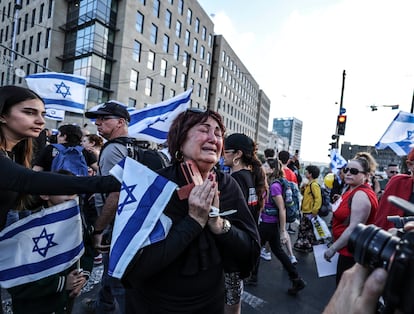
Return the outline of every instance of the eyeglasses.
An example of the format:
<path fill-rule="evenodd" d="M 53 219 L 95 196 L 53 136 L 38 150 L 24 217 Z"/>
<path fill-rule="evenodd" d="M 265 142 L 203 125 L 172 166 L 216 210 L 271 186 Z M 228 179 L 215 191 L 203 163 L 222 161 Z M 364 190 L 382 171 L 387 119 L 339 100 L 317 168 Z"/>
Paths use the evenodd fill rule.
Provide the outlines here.
<path fill-rule="evenodd" d="M 97 116 L 96 119 L 97 120 L 104 120 L 104 121 L 112 119 L 120 119 L 121 117 L 113 115 L 99 115 L 101 116 Z"/>
<path fill-rule="evenodd" d="M 397 174 L 400 172 L 396 171 L 389 171 L 390 174 Z"/>
<path fill-rule="evenodd" d="M 351 173 L 349 174 L 356 175 L 360 173 L 366 173 L 365 171 L 361 171 L 355 168 L 347 168 L 349 167 L 345 168 L 344 167 L 343 171 L 345 174 L 349 172 Z"/>

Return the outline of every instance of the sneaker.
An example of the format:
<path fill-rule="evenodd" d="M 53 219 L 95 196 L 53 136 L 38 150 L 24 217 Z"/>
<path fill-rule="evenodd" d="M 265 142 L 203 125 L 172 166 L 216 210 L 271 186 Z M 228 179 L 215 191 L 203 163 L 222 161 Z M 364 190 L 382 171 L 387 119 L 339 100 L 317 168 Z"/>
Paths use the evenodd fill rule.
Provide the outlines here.
<path fill-rule="evenodd" d="M 287 230 L 288 233 L 291 234 L 295 234 L 296 232 L 293 228 L 292 230 L 291 224 L 289 224 Z"/>
<path fill-rule="evenodd" d="M 94 299 L 86 298 L 81 301 L 82 307 L 85 313 L 91 313 L 89 314 L 95 313 L 96 309 L 96 300 Z"/>
<path fill-rule="evenodd" d="M 251 275 L 251 276 L 245 279 L 244 281 L 244 285 L 249 286 L 257 286 L 257 276 L 255 275 Z"/>
<path fill-rule="evenodd" d="M 288 228 L 287 231 L 289 234 L 295 234 L 296 232 L 296 231 L 290 228 Z"/>
<path fill-rule="evenodd" d="M 290 262 L 294 265 L 296 265 L 298 262 L 295 256 L 293 255 L 291 256 L 289 256 Z"/>
<path fill-rule="evenodd" d="M 98 265 L 102 264 L 103 260 L 102 254 L 100 252 L 98 255 L 94 257 L 94 265 Z"/>
<path fill-rule="evenodd" d="M 260 253 L 261 258 L 262 258 L 267 261 L 270 261 L 271 259 L 271 252 L 268 252 L 264 246 L 261 250 L 261 255 Z"/>
<path fill-rule="evenodd" d="M 306 283 L 302 278 L 292 279 L 292 287 L 288 289 L 288 294 L 291 295 L 296 295 L 298 292 L 306 287 Z"/>
<path fill-rule="evenodd" d="M 298 246 L 294 245 L 293 249 L 299 252 L 305 253 L 309 253 L 313 251 L 313 248 L 312 247 Z"/>

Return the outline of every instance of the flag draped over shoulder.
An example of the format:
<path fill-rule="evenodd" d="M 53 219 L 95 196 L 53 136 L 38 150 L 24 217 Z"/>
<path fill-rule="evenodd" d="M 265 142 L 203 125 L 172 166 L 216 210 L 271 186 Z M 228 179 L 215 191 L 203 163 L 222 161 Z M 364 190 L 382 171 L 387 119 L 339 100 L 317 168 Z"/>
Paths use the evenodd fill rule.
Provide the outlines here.
<path fill-rule="evenodd" d="M 82 229 L 80 212 L 77 200 L 73 200 L 42 210 L 18 221 L 7 227 L 0 232 L 0 284 L 4 289 L 38 280 L 60 272 L 68 268 L 76 262 L 81 257 L 84 252 L 84 247 L 82 237 Z"/>
<path fill-rule="evenodd" d="M 347 163 L 346 159 L 339 153 L 337 149 L 333 149 L 330 151 L 331 161 L 330 166 L 332 173 L 337 174 L 339 169 L 345 166 Z"/>
<path fill-rule="evenodd" d="M 113 167 L 110 172 L 113 175 L 121 182 L 121 188 L 117 213 L 116 214 L 112 235 L 108 274 L 117 278 L 122 278 L 124 272 L 130 262 L 137 252 L 142 248 L 153 243 L 163 240 L 167 235 L 172 223 L 170 219 L 162 213 L 170 199 L 172 194 L 177 188 L 176 184 L 159 175 L 133 159 L 127 157 L 118 164 Z"/>
<path fill-rule="evenodd" d="M 41 96 L 45 103 L 46 109 L 50 108 L 63 110 L 78 113 L 84 114 L 86 83 L 86 78 L 76 75 L 52 72 L 48 72 L 44 73 L 39 73 L 31 75 L 25 77 L 28 87 Z"/>
<path fill-rule="evenodd" d="M 408 155 L 413 146 L 414 142 L 414 114 L 400 111 L 391 123 L 379 141 L 375 146 L 378 149 L 384 149 L 388 147 L 392 149 L 397 155 L 401 156 Z"/>
<path fill-rule="evenodd" d="M 157 104 L 138 110 L 130 112 L 131 117 L 131 121 L 129 125 L 129 135 L 137 138 L 141 140 L 151 141 L 157 143 L 165 143 L 169 129 L 172 122 L 180 113 L 185 111 L 189 106 L 191 97 L 192 89 L 189 90 L 172 98 Z"/>

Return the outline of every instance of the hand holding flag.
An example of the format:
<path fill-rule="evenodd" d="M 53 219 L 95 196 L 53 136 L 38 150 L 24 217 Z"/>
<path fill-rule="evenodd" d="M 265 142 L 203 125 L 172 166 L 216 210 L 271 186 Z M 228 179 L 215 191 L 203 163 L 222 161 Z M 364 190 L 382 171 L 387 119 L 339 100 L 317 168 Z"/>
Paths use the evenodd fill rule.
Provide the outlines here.
<path fill-rule="evenodd" d="M 113 175 L 122 183 L 112 236 L 109 266 L 108 273 L 115 278 L 122 278 L 124 272 L 130 262 L 137 252 L 142 248 L 153 243 L 163 240 L 167 235 L 172 223 L 170 219 L 162 213 L 170 199 L 172 194 L 177 188 L 176 184 L 159 175 L 133 159 L 127 157 L 111 169 L 110 173 Z"/>

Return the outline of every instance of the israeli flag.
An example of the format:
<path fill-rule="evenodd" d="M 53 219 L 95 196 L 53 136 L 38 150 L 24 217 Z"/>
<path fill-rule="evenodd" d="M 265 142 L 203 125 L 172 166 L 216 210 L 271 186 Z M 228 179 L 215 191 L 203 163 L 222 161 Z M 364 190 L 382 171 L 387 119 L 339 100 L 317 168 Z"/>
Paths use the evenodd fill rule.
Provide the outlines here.
<path fill-rule="evenodd" d="M 44 73 L 39 73 L 31 75 L 25 77 L 28 87 L 41 96 L 45 103 L 46 109 L 50 108 L 63 110 L 80 114 L 84 113 L 85 100 L 86 84 L 87 83 L 86 78 L 76 75 L 51 72 Z"/>
<path fill-rule="evenodd" d="M 45 118 L 52 120 L 59 121 L 63 121 L 65 117 L 65 112 L 66 111 L 57 109 L 49 108 L 47 110 L 46 108 L 46 113 Z"/>
<path fill-rule="evenodd" d="M 3 288 L 8 288 L 38 280 L 60 272 L 68 268 L 81 258 L 84 252 L 84 247 L 82 237 L 81 221 L 80 212 L 77 200 L 72 200 L 67 202 L 48 208 L 42 210 L 18 221 L 7 227 L 0 234 L 0 286 Z"/>
<path fill-rule="evenodd" d="M 330 152 L 331 160 L 330 165 L 332 173 L 337 174 L 338 174 L 338 169 L 342 168 L 343 167 L 347 164 L 347 160 L 339 153 L 337 149 L 332 149 Z"/>
<path fill-rule="evenodd" d="M 408 155 L 413 147 L 414 137 L 414 114 L 400 111 L 391 123 L 379 141 L 375 146 L 378 149 L 384 149 L 388 147 L 392 149 L 398 156 L 403 156 Z"/>
<path fill-rule="evenodd" d="M 111 244 L 108 274 L 116 278 L 122 278 L 125 270 L 133 258 L 140 249 L 151 244 L 165 239 L 172 225 L 171 219 L 164 215 L 163 211 L 177 187 L 176 184 L 159 175 L 133 159 L 127 157 L 111 169 L 110 173 L 118 179 L 121 183 L 121 189 L 119 199 L 118 208 L 113 229 Z"/>
<path fill-rule="evenodd" d="M 149 141 L 160 144 L 166 142 L 168 132 L 173 120 L 182 112 L 184 112 L 189 106 L 191 98 L 192 89 L 191 89 L 170 99 L 148 107 L 130 112 L 131 117 L 131 121 L 129 125 L 129 135 L 137 138 L 137 139 Z"/>

